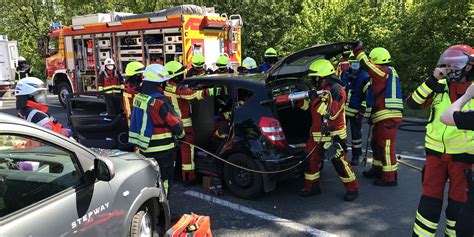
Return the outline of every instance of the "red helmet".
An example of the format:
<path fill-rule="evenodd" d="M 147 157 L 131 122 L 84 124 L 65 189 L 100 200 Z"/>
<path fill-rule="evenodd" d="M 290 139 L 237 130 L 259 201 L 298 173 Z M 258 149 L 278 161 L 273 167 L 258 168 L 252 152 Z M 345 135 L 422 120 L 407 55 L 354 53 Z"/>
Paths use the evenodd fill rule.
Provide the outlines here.
<path fill-rule="evenodd" d="M 468 70 L 467 67 L 472 59 L 473 54 L 474 50 L 471 46 L 467 45 L 453 45 L 443 52 L 438 61 L 437 67 L 444 67 L 450 69 L 450 71 L 447 76 L 448 79 L 452 81 L 460 81 L 464 79 L 471 66 L 470 65 Z"/>

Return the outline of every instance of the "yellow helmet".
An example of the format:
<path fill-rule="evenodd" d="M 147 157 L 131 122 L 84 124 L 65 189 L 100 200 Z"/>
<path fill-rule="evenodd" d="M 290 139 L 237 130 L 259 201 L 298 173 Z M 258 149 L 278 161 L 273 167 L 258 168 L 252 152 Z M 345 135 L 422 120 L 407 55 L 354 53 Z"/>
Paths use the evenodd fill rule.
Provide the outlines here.
<path fill-rule="evenodd" d="M 125 75 L 128 76 L 133 76 L 140 73 L 143 73 L 145 69 L 145 67 L 141 62 L 135 61 L 131 61 L 133 62 L 128 63 L 125 70 Z"/>
<path fill-rule="evenodd" d="M 390 63 L 391 61 L 391 56 L 388 50 L 384 48 L 380 47 L 375 47 L 377 48 L 372 49 L 369 55 L 369 56 L 374 63 L 377 64 L 383 64 Z"/>
<path fill-rule="evenodd" d="M 202 69 L 204 68 L 205 60 L 203 55 L 201 54 L 195 54 L 194 56 L 193 54 L 192 61 L 192 66 L 197 69 Z"/>
<path fill-rule="evenodd" d="M 335 73 L 335 71 L 334 67 L 329 60 L 323 59 L 320 59 L 316 60 L 311 64 L 309 68 L 309 72 L 308 76 L 313 77 L 325 77 L 331 75 Z"/>
<path fill-rule="evenodd" d="M 275 49 L 273 48 L 269 48 L 265 51 L 264 56 L 265 57 L 277 57 L 277 53 Z"/>
<path fill-rule="evenodd" d="M 167 63 L 166 63 L 164 67 L 165 67 L 169 74 L 171 78 L 173 78 L 182 74 L 184 74 L 184 72 L 186 68 L 180 63 L 176 61 L 171 61 Z"/>
<path fill-rule="evenodd" d="M 147 66 L 144 72 L 144 77 L 143 81 L 157 82 L 158 83 L 166 81 L 170 79 L 170 76 L 168 72 L 164 66 L 160 64 L 152 64 L 148 66 Z"/>
<path fill-rule="evenodd" d="M 228 62 L 229 62 L 229 58 L 227 56 L 223 55 L 221 56 L 217 59 L 216 64 L 219 69 L 223 69 L 227 68 Z"/>

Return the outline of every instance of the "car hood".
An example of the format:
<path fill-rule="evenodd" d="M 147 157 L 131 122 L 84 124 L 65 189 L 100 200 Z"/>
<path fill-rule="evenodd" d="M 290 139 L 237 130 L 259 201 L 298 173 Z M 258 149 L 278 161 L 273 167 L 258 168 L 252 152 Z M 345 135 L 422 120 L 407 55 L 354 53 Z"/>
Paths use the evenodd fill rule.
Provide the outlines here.
<path fill-rule="evenodd" d="M 300 79 L 306 74 L 311 63 L 315 60 L 324 58 L 329 59 L 345 51 L 352 49 L 356 43 L 354 42 L 337 42 L 339 43 L 334 43 L 318 45 L 307 48 L 292 54 L 284 58 L 279 61 L 269 70 L 267 80 L 266 78 L 266 83 L 271 83 L 281 78 L 291 78 Z"/>
<path fill-rule="evenodd" d="M 93 151 L 100 156 L 103 157 L 110 159 L 114 159 L 119 158 L 117 159 L 132 160 L 145 160 L 147 159 L 137 153 L 131 152 L 127 152 L 119 150 L 114 149 L 112 150 L 108 149 L 96 148 L 88 148 Z"/>

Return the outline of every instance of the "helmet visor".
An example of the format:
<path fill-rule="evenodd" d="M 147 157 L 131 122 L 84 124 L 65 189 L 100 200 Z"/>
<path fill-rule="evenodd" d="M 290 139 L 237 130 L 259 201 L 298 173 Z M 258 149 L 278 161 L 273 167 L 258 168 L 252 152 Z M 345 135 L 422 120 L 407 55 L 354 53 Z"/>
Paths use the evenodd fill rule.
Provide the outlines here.
<path fill-rule="evenodd" d="M 441 56 L 438 61 L 437 66 L 439 67 L 443 67 L 454 70 L 460 70 L 464 68 L 468 63 L 469 61 L 469 57 L 463 51 L 457 50 L 446 50 Z"/>

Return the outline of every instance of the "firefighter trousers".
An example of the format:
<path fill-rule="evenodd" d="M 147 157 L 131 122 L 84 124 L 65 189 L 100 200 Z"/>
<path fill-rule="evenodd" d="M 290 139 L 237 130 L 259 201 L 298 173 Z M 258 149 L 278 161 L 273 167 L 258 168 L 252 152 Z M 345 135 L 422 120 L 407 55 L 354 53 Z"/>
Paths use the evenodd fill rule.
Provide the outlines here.
<path fill-rule="evenodd" d="M 423 190 L 416 215 L 413 232 L 412 236 L 435 236 L 443 204 L 443 199 L 446 182 L 449 178 L 448 205 L 446 209 L 446 219 L 445 236 L 456 236 L 455 227 L 457 218 L 460 211 L 467 199 L 466 189 L 467 183 L 464 172 L 471 165 L 463 162 L 452 161 L 451 155 L 447 154 L 442 154 L 438 156 L 428 154 L 425 162 L 423 176 Z"/>
<path fill-rule="evenodd" d="M 322 161 L 324 157 L 324 153 L 323 142 L 316 142 L 313 137 L 310 137 L 306 144 L 305 153 L 308 154 L 316 145 L 316 148 L 310 157 L 305 167 L 304 178 L 305 176 L 304 184 L 304 188 L 306 191 L 310 191 L 313 189 L 313 185 L 319 185 L 320 175 L 320 166 Z M 333 159 L 331 161 L 336 171 L 343 183 L 347 191 L 358 191 L 358 182 L 354 172 L 351 166 L 346 159 L 345 150 L 341 156 Z"/>
<path fill-rule="evenodd" d="M 352 156 L 353 157 L 360 157 L 362 154 L 362 118 L 351 117 L 347 117 L 348 122 L 349 121 L 351 133 Z"/>
<path fill-rule="evenodd" d="M 380 121 L 374 124 L 372 132 L 371 146 L 373 153 L 373 158 L 372 167 L 370 172 L 382 173 L 381 179 L 386 182 L 391 182 L 396 181 L 397 169 L 397 162 L 395 148 L 395 144 L 398 127 L 402 121 L 401 117 L 395 119 L 391 118 Z"/>
<path fill-rule="evenodd" d="M 175 166 L 175 161 L 174 163 L 176 153 L 176 149 L 172 149 L 160 152 L 146 153 L 141 153 L 145 156 L 149 158 L 154 158 L 157 162 L 160 168 L 161 180 L 162 178 L 163 183 L 166 193 L 168 200 L 170 194 L 173 183 L 174 174 Z"/>
<path fill-rule="evenodd" d="M 194 148 L 187 144 L 182 143 L 180 146 L 181 157 L 182 167 L 182 176 L 183 182 L 194 182 L 196 179 L 195 169 L 194 158 Z M 194 144 L 194 135 L 192 126 L 187 126 L 189 127 L 184 127 L 185 132 L 185 136 L 184 141 L 188 142 L 189 143 Z"/>

